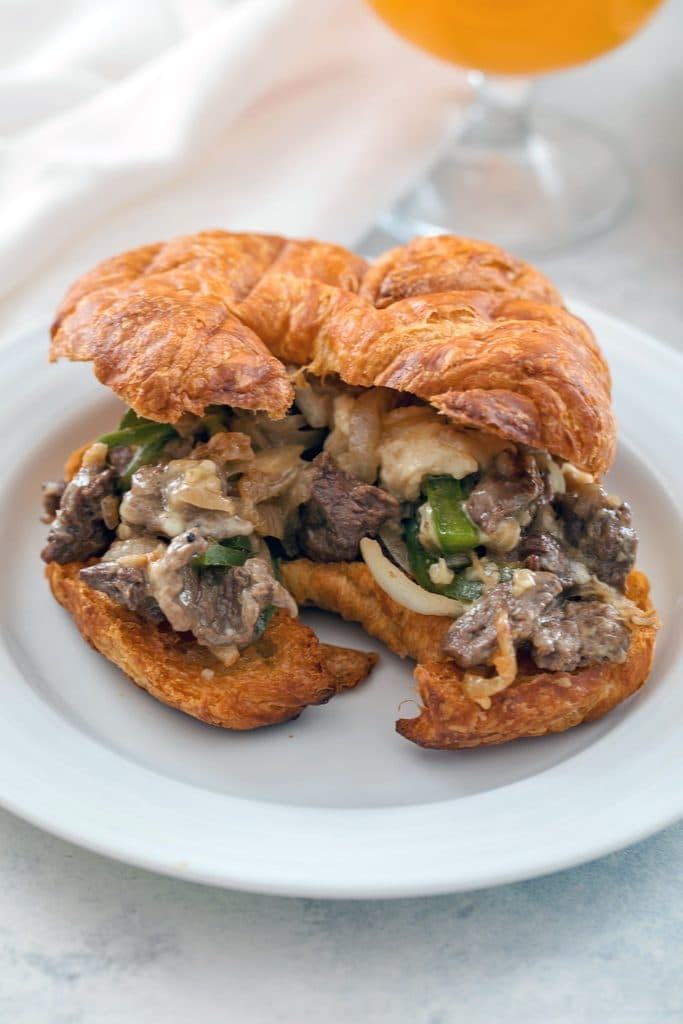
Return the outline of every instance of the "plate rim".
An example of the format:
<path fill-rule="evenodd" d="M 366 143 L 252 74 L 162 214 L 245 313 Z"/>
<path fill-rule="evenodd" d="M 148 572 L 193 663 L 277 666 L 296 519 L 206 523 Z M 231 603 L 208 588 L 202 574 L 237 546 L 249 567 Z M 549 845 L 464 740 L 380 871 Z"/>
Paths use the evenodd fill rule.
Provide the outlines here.
<path fill-rule="evenodd" d="M 525 862 L 491 872 L 490 868 L 465 872 L 460 866 L 459 877 L 447 878 L 442 874 L 403 881 L 389 878 L 303 879 L 291 874 L 286 878 L 271 870 L 269 878 L 258 863 L 251 871 L 231 870 L 229 863 L 217 868 L 199 856 L 179 857 L 176 849 L 171 857 L 145 851 L 125 830 L 117 837 L 102 830 L 95 836 L 86 816 L 67 822 L 59 805 L 43 806 L 12 783 L 6 756 L 12 745 L 0 743 L 0 801 L 1 805 L 19 817 L 63 839 L 97 853 L 156 872 L 205 884 L 267 894 L 331 898 L 391 898 L 439 894 L 496 886 L 555 872 L 593 860 L 643 839 L 683 817 L 683 788 L 677 801 L 670 797 L 663 808 L 653 799 L 648 815 L 587 843 L 565 843 L 564 854 L 546 849 L 530 852 Z M 396 817 L 419 822 L 421 808 L 433 808 L 435 804 L 420 804 L 410 807 L 348 809 L 295 807 L 213 793 L 207 807 L 216 800 L 225 807 L 241 803 L 257 809 L 275 821 L 293 810 L 295 818 L 311 817 L 324 818 L 335 830 L 350 814 L 357 819 L 371 817 L 394 828 Z M 683 367 L 683 355 L 674 347 L 625 322 L 582 301 L 569 298 L 568 306 L 600 332 L 600 325 L 608 325 L 609 331 L 629 336 L 633 344 L 657 350 L 666 363 L 672 359 Z M 30 354 L 37 348 L 40 329 L 34 328 L 0 349 L 0 363 Z M 106 757 L 115 757 L 134 774 L 145 773 L 156 778 L 156 772 L 126 760 L 123 755 L 108 749 Z M 456 803 L 460 811 L 467 802 L 485 803 L 490 794 L 485 792 L 439 803 Z M 533 793 L 534 776 L 503 787 L 510 798 L 520 786 Z M 98 747 L 96 741 L 77 730 L 72 722 L 59 718 L 63 726 L 78 733 L 80 741 Z M 187 783 L 165 779 L 166 784 L 196 793 L 208 792 Z M 0 738 L 8 723 L 0 721 Z M 547 771 L 568 770 L 560 764 Z M 568 762 L 572 765 L 585 751 L 580 752 Z M 48 712 L 60 718 L 53 708 Z"/>

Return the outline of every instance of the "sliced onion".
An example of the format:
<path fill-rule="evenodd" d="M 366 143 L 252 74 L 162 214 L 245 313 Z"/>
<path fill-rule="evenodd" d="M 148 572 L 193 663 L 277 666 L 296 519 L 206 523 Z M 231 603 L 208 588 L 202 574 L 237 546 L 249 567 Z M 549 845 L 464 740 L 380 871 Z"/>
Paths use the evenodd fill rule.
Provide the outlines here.
<path fill-rule="evenodd" d="M 361 540 L 360 545 L 361 553 L 365 563 L 376 582 L 389 596 L 399 604 L 415 612 L 426 615 L 434 615 L 455 618 L 462 614 L 464 608 L 461 602 L 425 590 L 407 576 L 383 554 L 379 542 L 367 537 Z"/>

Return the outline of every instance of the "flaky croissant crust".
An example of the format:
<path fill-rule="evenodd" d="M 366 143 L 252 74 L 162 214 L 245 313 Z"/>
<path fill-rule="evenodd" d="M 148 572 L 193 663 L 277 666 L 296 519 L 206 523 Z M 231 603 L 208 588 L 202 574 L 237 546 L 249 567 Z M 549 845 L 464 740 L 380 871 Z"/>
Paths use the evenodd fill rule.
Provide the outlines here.
<path fill-rule="evenodd" d="M 638 690 L 650 675 L 658 626 L 650 599 L 648 579 L 641 573 L 633 570 L 627 579 L 626 596 L 644 612 L 641 622 L 630 622 L 630 645 L 625 662 L 594 665 L 570 673 L 542 671 L 521 657 L 517 678 L 508 688 L 492 697 L 490 708 L 485 711 L 468 696 L 462 684 L 464 673 L 454 662 L 440 653 L 441 643 L 450 624 L 449 619 L 417 614 L 397 604 L 378 586 L 363 563 L 314 563 L 302 559 L 282 564 L 284 583 L 300 605 L 311 604 L 337 613 L 347 621 L 359 622 L 367 632 L 383 641 L 396 654 L 416 660 L 415 675 L 420 702 L 418 717 L 401 719 L 395 724 L 399 734 L 425 748 L 456 749 L 499 744 L 521 738 L 556 733 L 603 716 Z"/>
<path fill-rule="evenodd" d="M 280 611 L 261 638 L 247 648 L 233 666 L 225 668 L 190 636 L 153 624 L 91 589 L 79 577 L 80 563 L 61 565 L 52 562 L 45 570 L 53 595 L 72 616 L 83 638 L 157 700 L 209 724 L 233 730 L 249 730 L 294 719 L 308 706 L 325 703 L 336 694 L 365 680 L 377 659 L 372 654 L 320 643 L 310 628 Z"/>
<path fill-rule="evenodd" d="M 105 261 L 74 284 L 60 306 L 52 332 L 51 359 L 93 360 L 96 376 L 142 415 L 174 423 L 186 412 L 200 413 L 210 404 L 227 404 L 283 417 L 294 397 L 285 364 L 295 364 L 318 376 L 337 375 L 351 385 L 391 387 L 424 398 L 453 422 L 549 451 L 596 475 L 605 472 L 614 460 L 615 436 L 608 368 L 588 326 L 565 310 L 556 289 L 535 269 L 489 244 L 448 236 L 424 238 L 385 253 L 372 266 L 340 246 L 264 235 L 210 231 L 140 248 Z"/>
<path fill-rule="evenodd" d="M 161 702 L 212 725 L 234 730 L 249 730 L 294 719 L 308 706 L 325 703 L 338 692 L 355 687 L 367 677 L 378 660 L 375 654 L 321 643 L 309 627 L 280 610 L 260 638 L 244 650 L 236 663 L 227 668 L 189 634 L 177 634 L 166 624 L 156 625 L 91 588 L 78 575 L 86 563 L 74 562 L 64 565 L 50 562 L 45 571 L 53 596 L 70 613 L 84 639 L 127 674 L 132 681 Z M 87 444 L 71 453 L 65 464 L 64 479 L 71 480 L 80 467 Z"/>

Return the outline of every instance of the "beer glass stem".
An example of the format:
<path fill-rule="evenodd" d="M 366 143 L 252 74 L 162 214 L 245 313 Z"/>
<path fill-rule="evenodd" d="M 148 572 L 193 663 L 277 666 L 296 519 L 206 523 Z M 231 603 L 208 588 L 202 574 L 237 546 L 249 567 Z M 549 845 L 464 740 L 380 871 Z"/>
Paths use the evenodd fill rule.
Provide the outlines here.
<path fill-rule="evenodd" d="M 473 70 L 468 75 L 468 81 L 473 90 L 474 98 L 466 116 L 464 125 L 459 135 L 459 142 L 491 146 L 523 145 L 531 134 L 530 103 L 532 80 L 527 78 L 507 78 L 487 75 Z"/>
<path fill-rule="evenodd" d="M 380 218 L 380 227 L 403 243 L 416 235 L 450 233 L 492 241 L 514 252 L 533 258 L 608 228 L 624 212 L 632 194 L 630 174 L 610 140 L 597 129 L 558 112 L 544 111 L 531 102 L 531 79 L 503 78 L 472 71 L 469 75 L 474 99 L 464 117 L 459 111 L 438 161 L 429 174 Z"/>

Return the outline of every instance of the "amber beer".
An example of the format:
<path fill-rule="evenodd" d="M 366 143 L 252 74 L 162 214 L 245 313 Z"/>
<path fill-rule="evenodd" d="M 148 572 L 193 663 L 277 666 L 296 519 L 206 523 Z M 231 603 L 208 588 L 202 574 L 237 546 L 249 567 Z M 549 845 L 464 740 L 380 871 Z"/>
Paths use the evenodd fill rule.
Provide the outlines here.
<path fill-rule="evenodd" d="M 584 62 L 619 45 L 636 33 L 662 0 L 369 0 L 379 15 L 400 34 L 419 47 L 451 62 L 484 72 L 523 75 L 554 70 Z"/>

